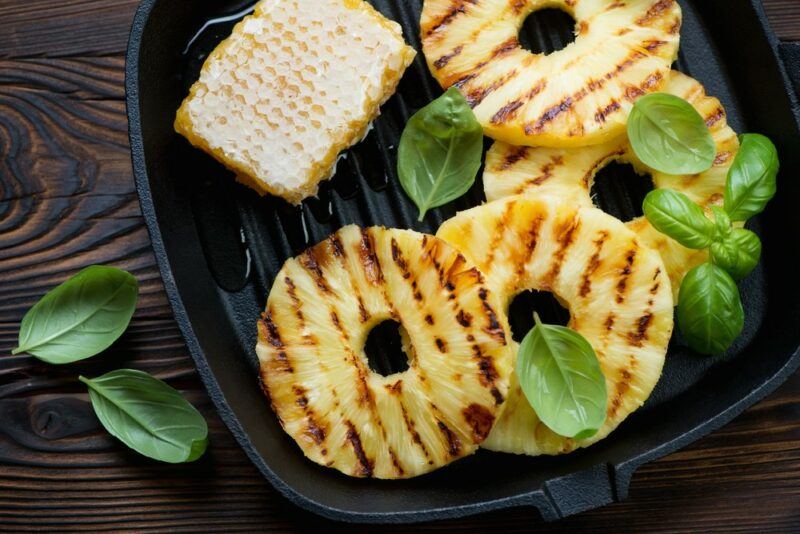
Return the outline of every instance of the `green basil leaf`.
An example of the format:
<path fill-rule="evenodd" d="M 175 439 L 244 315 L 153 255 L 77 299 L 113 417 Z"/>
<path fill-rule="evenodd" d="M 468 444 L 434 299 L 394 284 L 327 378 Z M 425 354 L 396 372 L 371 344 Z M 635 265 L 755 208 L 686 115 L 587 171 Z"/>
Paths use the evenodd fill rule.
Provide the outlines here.
<path fill-rule="evenodd" d="M 678 325 L 684 338 L 692 349 L 703 354 L 719 354 L 725 352 L 742 332 L 744 321 L 744 313 L 738 289 L 735 282 L 725 270 L 710 263 L 704 263 L 690 271 L 683 280 L 679 292 L 677 315 Z"/>
<path fill-rule="evenodd" d="M 715 223 L 706 217 L 702 209 L 684 194 L 668 189 L 657 189 L 650 192 L 645 198 L 643 205 L 644 214 L 656 230 L 674 239 L 687 248 L 696 249 L 703 249 L 708 247 L 712 242 L 715 235 Z"/>
<path fill-rule="evenodd" d="M 722 241 L 730 235 L 733 229 L 732 222 L 726 211 L 718 206 L 711 206 L 711 210 L 714 216 L 715 234 L 715 241 Z"/>
<path fill-rule="evenodd" d="M 749 230 L 736 228 L 723 240 L 713 244 L 710 249 L 712 261 L 727 272 L 735 279 L 742 279 L 752 272 L 757 265 L 760 259 L 762 248 L 761 242 L 757 235 Z"/>
<path fill-rule="evenodd" d="M 135 310 L 138 294 L 138 284 L 136 278 L 129 273 L 116 268 L 101 266 L 90 266 L 49 292 L 27 312 L 22 321 L 19 336 L 19 345 L 12 353 L 26 352 L 46 362 L 53 364 L 66 364 L 94 356 L 109 347 L 126 329 Z"/>
<path fill-rule="evenodd" d="M 140 371 L 125 369 L 111 372 L 95 379 L 78 378 L 88 386 L 90 398 L 95 412 L 103 425 L 109 432 L 129 447 L 143 455 L 158 460 L 171 463 L 191 462 L 203 455 L 208 445 L 208 427 L 202 415 L 174 389 L 162 381 Z"/>
<path fill-rule="evenodd" d="M 398 172 L 401 185 L 420 210 L 419 220 L 423 219 L 429 209 L 440 206 L 465 194 L 473 184 L 480 167 L 483 148 L 483 130 L 462 94 L 455 87 L 451 89 L 412 116 L 402 134 L 398 151 Z"/>
<path fill-rule="evenodd" d="M 716 145 L 702 117 L 692 105 L 677 96 L 664 93 L 653 93 L 637 99 L 628 119 L 628 136 L 632 147 L 637 157 L 649 167 L 671 175 L 694 174 L 706 171 L 713 165 L 716 155 Z"/>
<path fill-rule="evenodd" d="M 776 148 L 768 138 L 759 134 L 746 134 L 741 137 L 741 145 L 728 174 L 724 198 L 724 206 L 733 221 L 744 221 L 760 213 L 775 194 L 777 189 L 776 179 L 779 168 L 779 162 Z"/>
<path fill-rule="evenodd" d="M 523 392 L 540 419 L 557 434 L 577 439 L 584 439 L 595 435 L 605 421 L 607 400 L 606 383 L 594 350 L 587 340 L 577 332 L 569 328 L 542 324 L 536 315 L 536 325 L 525 337 L 519 348 L 516 364 L 516 373 Z"/>

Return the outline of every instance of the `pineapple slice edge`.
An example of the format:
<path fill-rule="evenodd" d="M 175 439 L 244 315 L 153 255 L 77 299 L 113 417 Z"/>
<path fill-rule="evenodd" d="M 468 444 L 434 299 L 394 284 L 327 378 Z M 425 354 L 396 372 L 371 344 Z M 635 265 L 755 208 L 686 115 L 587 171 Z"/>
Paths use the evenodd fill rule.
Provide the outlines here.
<path fill-rule="evenodd" d="M 281 424 L 309 459 L 352 476 L 391 479 L 406 478 L 426 473 L 472 453 L 488 435 L 508 393 L 511 364 L 510 347 L 496 297 L 485 285 L 483 277 L 458 251 L 437 238 L 406 230 L 348 226 L 284 264 L 271 290 L 266 310 L 258 324 L 258 352 L 263 388 Z M 409 370 L 385 377 L 370 371 L 363 346 L 370 328 L 384 320 L 397 320 L 410 362 Z"/>
<path fill-rule="evenodd" d="M 630 0 L 623 2 L 600 0 L 473 0 L 467 1 L 425 0 L 420 22 L 423 49 L 430 71 L 443 87 L 457 86 L 470 103 L 489 137 L 517 145 L 542 146 L 588 146 L 609 140 L 622 132 L 634 100 L 643 94 L 659 90 L 668 78 L 671 63 L 676 60 L 682 19 L 681 8 L 675 0 Z M 526 17 L 534 11 L 550 7 L 562 8 L 576 19 L 576 40 L 562 50 L 547 54 L 534 54 L 522 48 L 517 35 Z"/>
<path fill-rule="evenodd" d="M 588 439 L 578 440 L 558 436 L 539 420 L 521 390 L 513 373 L 511 389 L 501 415 L 482 447 L 494 451 L 528 455 L 561 454 L 590 445 L 604 438 L 648 398 L 660 376 L 673 326 L 673 302 L 669 279 L 659 254 L 642 245 L 636 235 L 615 218 L 595 208 L 564 202 L 552 197 L 520 195 L 499 200 L 462 212 L 443 224 L 437 235 L 457 248 L 483 272 L 489 286 L 498 293 L 504 316 L 515 294 L 531 289 L 550 291 L 568 306 L 571 318 L 569 326 L 582 334 L 595 349 L 606 379 L 608 395 L 607 421 L 596 435 Z M 518 345 L 514 343 L 514 359 Z"/>

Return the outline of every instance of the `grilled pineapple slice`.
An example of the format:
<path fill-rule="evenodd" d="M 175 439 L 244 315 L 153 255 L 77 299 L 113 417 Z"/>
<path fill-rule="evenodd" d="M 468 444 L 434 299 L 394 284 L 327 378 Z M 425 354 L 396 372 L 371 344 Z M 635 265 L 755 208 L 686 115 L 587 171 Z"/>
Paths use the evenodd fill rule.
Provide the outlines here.
<path fill-rule="evenodd" d="M 380 105 L 392 95 L 403 73 L 415 56 L 415 51 L 404 42 L 400 26 L 388 20 L 362 0 L 263 0 L 255 6 L 255 12 L 236 26 L 231 35 L 216 48 L 205 62 L 199 78 L 176 114 L 175 129 L 194 145 L 210 154 L 237 174 L 237 179 L 261 193 L 280 196 L 295 204 L 316 193 L 319 182 L 331 176 L 339 153 L 363 138 L 371 121 L 378 115 Z"/>
<path fill-rule="evenodd" d="M 683 192 L 704 208 L 721 204 L 728 172 L 739 146 L 737 135 L 727 123 L 725 111 L 718 99 L 706 95 L 705 90 L 699 82 L 675 70 L 663 90 L 689 101 L 705 119 L 717 146 L 717 154 L 714 164 L 708 171 L 695 175 L 678 176 L 665 174 L 649 168 L 637 159 L 625 135 L 605 143 L 580 149 L 566 149 L 518 147 L 499 142 L 494 144 L 488 152 L 483 180 L 486 196 L 489 201 L 518 194 L 552 195 L 569 202 L 592 206 L 590 192 L 596 173 L 611 161 L 630 163 L 639 174 L 650 174 L 655 188 L 668 188 Z M 688 249 L 655 230 L 643 216 L 626 224 L 639 236 L 643 244 L 660 252 L 670 278 L 675 295 L 685 274 L 694 267 L 708 260 L 707 252 Z"/>
<path fill-rule="evenodd" d="M 676 0 L 425 0 L 421 20 L 423 49 L 431 72 L 443 87 L 458 86 L 466 96 L 488 136 L 516 145 L 570 147 L 598 144 L 622 133 L 633 102 L 639 95 L 658 90 L 665 83 L 678 49 L 682 13 Z M 558 6 L 576 19 L 576 41 L 564 49 L 548 55 L 533 54 L 520 46 L 518 34 L 526 17 L 534 10 Z"/>
<path fill-rule="evenodd" d="M 283 427 L 311 460 L 355 477 L 406 478 L 425 473 L 475 451 L 488 434 L 508 392 L 511 358 L 506 331 L 497 316 L 495 298 L 485 285 L 481 274 L 454 249 L 439 239 L 410 231 L 349 226 L 333 234 L 329 239 L 286 262 L 277 277 L 258 328 L 257 350 L 264 388 Z M 363 347 L 371 328 L 390 318 L 400 323 L 410 366 L 407 371 L 384 377 L 370 371 Z"/>
<path fill-rule="evenodd" d="M 557 436 L 541 422 L 524 396 L 514 376 L 504 410 L 483 446 L 491 450 L 532 455 L 565 453 L 591 444 L 606 436 L 647 399 L 660 376 L 673 325 L 673 303 L 669 280 L 659 254 L 641 245 L 637 236 L 616 219 L 598 209 L 543 196 L 532 197 L 523 195 L 500 200 L 460 213 L 443 224 L 437 235 L 457 248 L 484 273 L 488 285 L 499 297 L 503 311 L 507 311 L 512 300 L 517 294 L 530 289 L 550 291 L 568 308 L 571 316 L 569 326 L 585 336 L 597 353 L 607 383 L 608 403 L 606 422 L 594 437 L 576 440 Z"/>

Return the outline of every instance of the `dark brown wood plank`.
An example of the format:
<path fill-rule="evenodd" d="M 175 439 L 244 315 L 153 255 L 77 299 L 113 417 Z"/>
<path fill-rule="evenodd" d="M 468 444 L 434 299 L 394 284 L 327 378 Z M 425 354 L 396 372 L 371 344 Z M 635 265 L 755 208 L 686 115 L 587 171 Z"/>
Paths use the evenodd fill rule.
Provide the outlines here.
<path fill-rule="evenodd" d="M 303 530 L 373 532 L 373 528 L 335 525 L 298 510 L 274 491 L 255 470 L 218 419 L 200 383 L 170 311 L 140 215 L 131 176 L 123 98 L 123 55 L 136 0 L 0 0 L 0 530 L 232 532 Z M 634 478 L 630 500 L 550 525 L 540 524 L 533 509 L 520 509 L 422 526 L 422 531 L 556 531 L 566 529 L 593 531 L 800 531 L 800 376 L 795 376 L 780 390 L 718 432 L 691 447 L 644 467 Z M 22 314 L 49 288 L 90 263 L 110 263 L 134 271 L 142 285 L 142 298 L 130 329 L 106 355 L 78 364 L 54 368 L 27 356 L 10 356 Z M 118 367 L 135 367 L 152 373 L 179 388 L 208 417 L 212 449 L 198 463 L 186 466 L 161 465 L 139 457 L 109 437 L 98 425 L 76 374 L 96 375 Z M 800 4 L 795 0 L 764 0 L 779 37 L 800 40 Z"/>
<path fill-rule="evenodd" d="M 125 52 L 131 21 L 139 0 L 0 0 L 0 25 L 0 58 L 41 57 L 58 57 L 84 55 L 113 55 L 121 57 Z"/>
<path fill-rule="evenodd" d="M 18 322 L 21 316 L 46 290 L 84 266 L 94 263 L 107 263 L 131 270 L 142 284 L 139 315 L 170 315 L 141 215 L 132 179 L 123 89 L 124 65 L 122 58 L 88 58 L 0 60 L 0 144 L 4 156 L 0 161 L 0 272 L 0 325 Z"/>
<path fill-rule="evenodd" d="M 797 0 L 764 0 L 763 4 L 775 32 L 780 39 L 787 41 L 800 41 L 800 2 Z"/>

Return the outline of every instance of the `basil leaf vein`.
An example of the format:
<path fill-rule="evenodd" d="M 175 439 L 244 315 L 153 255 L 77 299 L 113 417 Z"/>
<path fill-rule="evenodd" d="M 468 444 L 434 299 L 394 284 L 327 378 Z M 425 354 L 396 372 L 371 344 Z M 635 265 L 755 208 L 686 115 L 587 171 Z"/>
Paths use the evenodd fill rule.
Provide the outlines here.
<path fill-rule="evenodd" d="M 593 436 L 602 426 L 606 418 L 607 395 L 605 378 L 594 350 L 587 340 L 577 332 L 566 327 L 541 324 L 537 314 L 536 325 L 527 335 L 519 347 L 516 364 L 516 373 L 523 392 L 542 422 L 557 434 L 577 439 L 583 439 Z"/>
<path fill-rule="evenodd" d="M 762 245 L 757 235 L 751 231 L 744 229 L 736 228 L 722 240 L 711 245 L 710 250 L 712 261 L 727 272 L 735 279 L 739 280 L 745 277 L 753 271 L 760 260 Z"/>
<path fill-rule="evenodd" d="M 696 249 L 702 249 L 708 247 L 712 242 L 716 233 L 715 223 L 706 217 L 702 209 L 684 194 L 668 189 L 657 189 L 650 192 L 645 198 L 643 205 L 643 210 L 647 219 L 656 230 L 674 239 L 687 248 Z"/>
<path fill-rule="evenodd" d="M 202 415 L 175 390 L 164 382 L 143 372 L 129 369 L 121 369 L 94 379 L 79 377 L 89 388 L 89 395 L 95 412 L 102 424 L 110 433 L 128 446 L 143 455 L 158 460 L 171 463 L 193 462 L 205 452 L 208 442 L 208 427 Z"/>
<path fill-rule="evenodd" d="M 779 162 L 776 148 L 769 138 L 759 134 L 746 134 L 741 136 L 741 145 L 728 174 L 724 196 L 724 206 L 732 221 L 744 221 L 763 211 L 767 204 L 774 196 L 777 190 L 776 178 L 779 168 Z"/>
<path fill-rule="evenodd" d="M 138 281 L 131 274 L 116 268 L 101 266 L 90 266 L 49 292 L 27 312 L 22 321 L 19 336 L 19 345 L 12 353 L 26 352 L 48 363 L 55 364 L 65 364 L 91 357 L 103 351 L 116 341 L 127 328 L 135 309 L 138 296 Z"/>
<path fill-rule="evenodd" d="M 716 155 L 716 145 L 702 117 L 692 105 L 677 96 L 665 93 L 653 93 L 639 98 L 635 103 L 628 119 L 628 138 L 637 157 L 648 166 L 654 169 L 671 175 L 694 174 L 706 171 L 713 165 Z"/>
<path fill-rule="evenodd" d="M 677 320 L 681 333 L 692 349 L 703 354 L 720 354 L 726 351 L 741 333 L 744 325 L 744 313 L 738 289 L 734 280 L 723 268 L 710 263 L 704 263 L 690 271 L 683 280 L 679 292 L 677 314 Z"/>
<path fill-rule="evenodd" d="M 483 148 L 483 130 L 465 99 L 458 89 L 452 88 L 412 116 L 402 134 L 398 151 L 398 173 L 401 185 L 420 210 L 419 220 L 423 219 L 427 211 L 451 201 L 465 194 L 473 184 L 480 167 Z"/>

